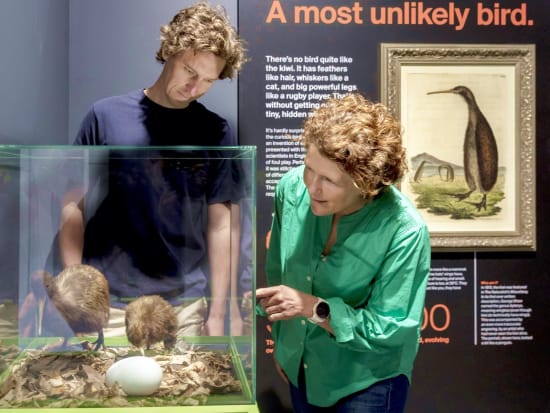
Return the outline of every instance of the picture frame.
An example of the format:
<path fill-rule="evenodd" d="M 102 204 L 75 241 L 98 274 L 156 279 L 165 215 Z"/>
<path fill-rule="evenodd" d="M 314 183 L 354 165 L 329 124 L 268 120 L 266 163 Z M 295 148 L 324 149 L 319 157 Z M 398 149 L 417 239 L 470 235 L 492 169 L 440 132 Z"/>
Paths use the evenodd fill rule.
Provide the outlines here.
<path fill-rule="evenodd" d="M 399 184 L 401 191 L 411 199 L 427 223 L 433 251 L 452 251 L 503 250 L 536 251 L 535 138 L 535 46 L 530 44 L 434 44 L 380 43 L 380 100 L 401 119 L 403 130 L 403 143 L 407 152 L 408 172 Z"/>

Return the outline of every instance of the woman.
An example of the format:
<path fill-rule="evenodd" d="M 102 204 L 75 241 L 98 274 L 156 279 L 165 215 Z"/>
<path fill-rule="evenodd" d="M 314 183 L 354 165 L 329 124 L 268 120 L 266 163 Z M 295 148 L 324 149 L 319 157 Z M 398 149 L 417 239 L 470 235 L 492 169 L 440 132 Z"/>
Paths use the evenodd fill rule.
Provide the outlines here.
<path fill-rule="evenodd" d="M 427 280 L 430 268 L 430 249 L 428 229 L 411 202 L 392 185 L 402 177 L 406 169 L 405 151 L 402 145 L 400 124 L 382 104 L 370 102 L 358 93 L 339 98 L 329 99 L 306 120 L 302 137 L 306 152 L 304 165 L 286 173 L 276 187 L 273 218 L 266 266 L 268 286 L 255 291 L 262 311 L 271 322 L 278 370 L 289 383 L 292 403 L 296 412 L 403 412 L 414 360 L 417 352 Z"/>

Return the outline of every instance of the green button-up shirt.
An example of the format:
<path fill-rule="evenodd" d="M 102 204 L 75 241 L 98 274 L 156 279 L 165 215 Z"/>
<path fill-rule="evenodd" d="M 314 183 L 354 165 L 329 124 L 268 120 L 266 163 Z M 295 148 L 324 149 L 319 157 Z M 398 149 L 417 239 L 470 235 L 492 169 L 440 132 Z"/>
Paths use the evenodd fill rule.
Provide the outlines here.
<path fill-rule="evenodd" d="M 332 216 L 315 216 L 310 209 L 310 199 L 303 181 L 303 166 L 289 171 L 281 180 L 276 189 L 270 241 L 266 262 L 267 280 L 269 285 L 283 284 L 327 300 L 330 306 L 330 322 L 335 335 L 301 317 L 273 323 L 272 330 L 275 341 L 275 357 L 293 384 L 297 385 L 300 366 L 304 366 L 308 401 L 317 406 L 330 406 L 342 398 L 384 379 L 404 374 L 410 379 L 417 351 L 424 306 L 425 291 L 430 268 L 430 247 L 428 229 L 419 214 L 407 198 L 396 188 L 390 187 L 356 213 L 340 218 L 337 239 L 328 256 L 324 257 L 322 252 L 331 228 Z"/>

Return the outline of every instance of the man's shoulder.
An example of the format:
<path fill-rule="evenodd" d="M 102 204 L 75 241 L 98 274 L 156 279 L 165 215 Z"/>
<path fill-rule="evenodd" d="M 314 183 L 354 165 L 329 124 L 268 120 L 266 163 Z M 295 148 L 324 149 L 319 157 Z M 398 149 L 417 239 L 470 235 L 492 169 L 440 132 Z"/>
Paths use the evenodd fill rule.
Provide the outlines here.
<path fill-rule="evenodd" d="M 112 96 L 99 99 L 93 103 L 83 119 L 81 123 L 80 128 L 75 139 L 76 144 L 96 145 L 113 144 L 116 142 L 122 144 L 136 144 L 138 137 L 143 138 L 143 134 L 139 128 L 137 120 L 141 119 L 143 111 L 141 101 L 143 98 L 143 91 L 134 91 L 122 95 Z M 130 141 L 123 137 L 132 136 Z"/>
<path fill-rule="evenodd" d="M 119 108 L 131 106 L 138 106 L 143 97 L 143 92 L 140 90 L 137 90 L 123 94 L 111 96 L 102 98 L 94 102 L 93 107 L 96 112 L 99 112 L 115 110 Z"/>

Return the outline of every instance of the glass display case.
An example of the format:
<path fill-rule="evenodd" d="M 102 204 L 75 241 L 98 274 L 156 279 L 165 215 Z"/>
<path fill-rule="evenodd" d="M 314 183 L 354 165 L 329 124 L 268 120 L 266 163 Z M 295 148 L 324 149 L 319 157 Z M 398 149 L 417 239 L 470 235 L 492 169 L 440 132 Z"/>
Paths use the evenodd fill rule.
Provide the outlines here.
<path fill-rule="evenodd" d="M 24 412 L 47 408 L 51 412 L 102 408 L 110 411 L 257 412 L 255 380 L 255 319 L 253 310 L 255 282 L 255 195 L 256 149 L 252 147 L 196 147 L 0 146 L 0 246 L 3 252 L 0 270 L 0 411 L 15 409 Z"/>

